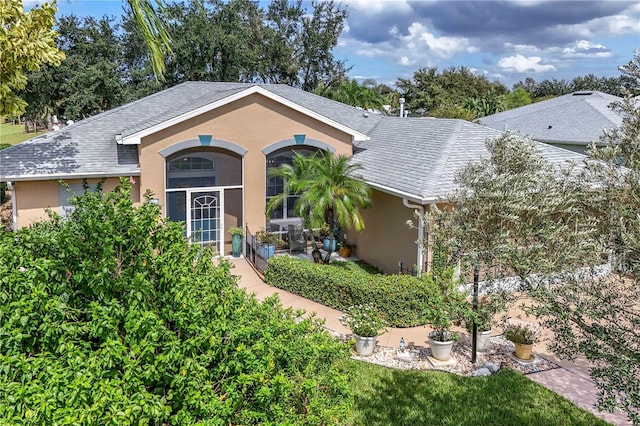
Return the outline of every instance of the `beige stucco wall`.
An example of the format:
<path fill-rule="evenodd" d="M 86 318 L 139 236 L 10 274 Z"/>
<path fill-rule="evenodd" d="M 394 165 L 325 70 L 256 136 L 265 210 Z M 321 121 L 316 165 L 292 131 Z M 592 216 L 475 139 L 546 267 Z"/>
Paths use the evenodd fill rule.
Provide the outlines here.
<path fill-rule="evenodd" d="M 406 224 L 407 220 L 414 219 L 413 215 L 414 209 L 410 209 L 404 206 L 401 198 L 387 194 L 373 189 L 371 196 L 372 206 L 363 210 L 362 214 L 365 224 L 365 230 L 361 233 L 349 232 L 349 239 L 356 242 L 356 256 L 381 269 L 386 273 L 398 273 L 398 261 L 402 261 L 405 268 L 410 268 L 417 262 L 417 248 L 416 241 L 418 237 L 417 230 L 409 228 Z"/>
<path fill-rule="evenodd" d="M 60 213 L 60 185 L 57 180 L 47 180 L 45 181 L 22 181 L 14 183 L 14 202 L 17 202 L 18 208 L 18 227 L 20 228 L 29 226 L 36 222 L 47 218 L 46 209 L 51 208 L 55 213 Z M 107 178 L 103 184 L 103 191 L 108 192 L 112 191 L 119 183 L 119 178 Z M 140 202 L 140 192 L 138 182 L 132 186 L 132 198 L 135 203 Z M 70 184 L 83 184 L 83 179 L 73 179 L 64 181 Z M 87 183 L 92 184 L 99 183 L 101 179 L 88 179 Z"/>
<path fill-rule="evenodd" d="M 254 94 L 246 97 L 143 138 L 139 150 L 140 167 L 141 171 L 140 190 L 150 189 L 163 204 L 165 199 L 165 159 L 158 151 L 181 142 L 197 139 L 199 135 L 212 135 L 214 139 L 230 142 L 248 150 L 243 159 L 244 211 L 245 215 L 244 219 L 253 233 L 266 224 L 265 212 L 266 158 L 262 151 L 266 147 L 283 140 L 292 139 L 294 134 L 305 134 L 307 139 L 317 139 L 335 148 L 337 153 L 352 155 L 351 136 L 330 126 L 258 94 Z M 227 229 L 237 224 L 224 223 Z"/>

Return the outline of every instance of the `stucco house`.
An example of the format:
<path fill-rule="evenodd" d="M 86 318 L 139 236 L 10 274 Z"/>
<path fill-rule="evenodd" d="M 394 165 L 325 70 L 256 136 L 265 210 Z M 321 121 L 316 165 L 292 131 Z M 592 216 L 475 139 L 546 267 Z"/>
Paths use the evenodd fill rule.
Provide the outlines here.
<path fill-rule="evenodd" d="M 623 117 L 617 112 L 608 107 L 612 102 L 621 101 L 621 98 L 598 91 L 579 91 L 480 118 L 480 124 L 501 131 L 505 130 L 518 131 L 523 135 L 527 135 L 538 141 L 556 146 L 582 154 L 586 153 L 587 147 L 594 143 L 598 146 L 602 145 L 599 139 L 603 131 L 621 127 Z"/>
<path fill-rule="evenodd" d="M 361 234 L 349 233 L 349 240 L 356 243 L 358 257 L 390 273 L 397 272 L 398 261 L 408 266 L 428 264 L 416 243 L 419 234 L 405 223 L 455 189 L 454 174 L 469 162 L 487 156 L 485 141 L 498 135 L 498 131 L 462 120 L 423 118 L 400 118 L 373 114 L 284 85 L 263 85 L 235 83 L 187 82 L 30 140 L 0 152 L 0 181 L 9 182 L 13 192 L 13 228 L 28 226 L 46 216 L 45 209 L 50 208 L 64 214 L 69 206 L 69 192 L 58 183 L 62 179 L 75 190 L 82 188 L 83 179 L 92 184 L 102 180 L 107 191 L 116 185 L 120 176 L 133 178 L 133 201 L 140 201 L 147 190 L 152 190 L 167 219 L 185 222 L 187 236 L 198 234 L 198 243 L 212 245 L 218 253 L 227 254 L 231 251 L 229 228 L 246 224 L 251 231 L 296 222 L 290 200 L 267 218 L 264 210 L 268 199 L 282 191 L 282 184 L 267 177 L 268 170 L 289 161 L 293 153 L 323 150 L 347 155 L 363 167 L 359 172 L 372 188 L 372 205 L 363 211 L 366 228 Z M 559 162 L 580 158 L 578 154 L 540 143 L 540 150 L 551 160 Z"/>

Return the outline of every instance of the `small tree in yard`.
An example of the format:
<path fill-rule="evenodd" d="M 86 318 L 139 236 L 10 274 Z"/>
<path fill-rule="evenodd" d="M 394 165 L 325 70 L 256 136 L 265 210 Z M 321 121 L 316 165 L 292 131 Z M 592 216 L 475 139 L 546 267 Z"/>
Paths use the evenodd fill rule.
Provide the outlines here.
<path fill-rule="evenodd" d="M 306 226 L 313 228 L 321 228 L 325 223 L 329 225 L 331 242 L 338 237 L 340 228 L 348 228 L 352 226 L 359 232 L 364 230 L 364 222 L 359 209 L 369 205 L 369 186 L 359 177 L 354 174 L 361 167 L 357 164 L 350 163 L 348 157 L 341 155 L 335 155 L 330 152 L 305 157 L 301 154 L 294 155 L 293 165 L 286 164 L 273 171 L 269 176 L 282 178 L 285 183 L 285 189 L 281 195 L 273 198 L 267 205 L 267 215 L 275 207 L 282 203 L 287 196 L 292 194 L 299 195 L 294 207 L 296 214 L 302 218 Z M 325 263 L 329 262 L 331 252 L 331 247 L 325 258 Z M 320 254 L 314 245 L 314 258 Z"/>
<path fill-rule="evenodd" d="M 215 267 L 210 251 L 186 243 L 181 226 L 161 219 L 159 207 L 147 202 L 135 209 L 130 196 L 130 184 L 125 179 L 112 194 L 88 193 L 76 199 L 74 212 L 65 219 L 52 213 L 51 219 L 15 233 L 0 233 L 0 423 L 7 424 L 236 424 L 333 424 L 345 418 L 351 402 L 339 361 L 348 357 L 348 349 L 325 333 L 315 319 L 295 320 L 297 313 L 283 309 L 276 297 L 259 302 L 238 288 L 226 261 Z"/>
<path fill-rule="evenodd" d="M 468 166 L 460 175 L 461 190 L 453 196 L 454 207 L 448 216 L 454 243 L 450 247 L 453 254 L 473 253 L 499 276 L 514 274 L 520 278 L 521 286 L 536 303 L 527 310 L 556 335 L 549 348 L 561 358 L 573 358 L 580 354 L 592 363 L 591 375 L 600 390 L 598 406 L 602 409 L 622 408 L 636 425 L 640 423 L 640 107 L 637 100 L 628 95 L 616 108 L 626 115 L 620 130 L 604 134 L 610 147 L 591 152 L 598 161 L 590 160 L 578 165 L 555 167 L 544 160 L 539 149 L 549 149 L 508 133 L 487 144 L 492 158 Z M 640 60 L 636 51 L 634 60 L 620 69 L 640 80 Z M 602 276 L 595 266 L 606 262 L 608 256 L 615 261 L 613 273 Z"/>

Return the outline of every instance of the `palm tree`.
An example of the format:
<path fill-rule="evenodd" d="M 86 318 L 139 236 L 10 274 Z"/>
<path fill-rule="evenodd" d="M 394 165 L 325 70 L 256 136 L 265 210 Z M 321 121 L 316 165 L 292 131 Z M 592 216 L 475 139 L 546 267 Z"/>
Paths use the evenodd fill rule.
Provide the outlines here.
<path fill-rule="evenodd" d="M 338 237 L 341 228 L 349 228 L 353 226 L 356 231 L 360 232 L 366 228 L 359 209 L 370 204 L 369 188 L 365 181 L 356 175 L 357 170 L 362 166 L 349 162 L 349 158 L 344 155 L 334 155 L 329 152 L 322 154 L 306 157 L 300 154 L 293 156 L 293 165 L 284 165 L 270 173 L 270 177 L 280 177 L 284 179 L 284 193 L 271 199 L 267 206 L 267 215 L 275 207 L 283 202 L 288 195 L 295 194 L 299 196 L 294 207 L 295 212 L 302 218 L 306 226 L 312 229 L 321 227 L 326 223 L 331 228 L 329 250 L 324 260 L 325 264 L 329 261 L 334 240 Z M 319 259 L 319 251 L 314 243 L 314 258 Z"/>
<path fill-rule="evenodd" d="M 144 41 L 149 51 L 152 66 L 156 80 L 160 79 L 164 81 L 164 70 L 165 68 L 164 55 L 171 52 L 170 43 L 170 37 L 156 9 L 150 0 L 124 0 L 129 6 L 142 33 Z M 161 11 L 164 5 L 162 0 L 154 0 L 158 8 Z"/>

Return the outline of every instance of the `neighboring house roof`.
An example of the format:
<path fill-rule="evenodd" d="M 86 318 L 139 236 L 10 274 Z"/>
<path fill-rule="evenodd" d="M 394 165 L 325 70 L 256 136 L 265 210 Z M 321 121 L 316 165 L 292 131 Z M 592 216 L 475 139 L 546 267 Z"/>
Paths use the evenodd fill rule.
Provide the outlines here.
<path fill-rule="evenodd" d="M 0 151 L 0 181 L 54 179 L 86 177 L 139 175 L 137 138 L 166 124 L 188 119 L 190 115 L 254 93 L 260 93 L 270 98 L 346 131 L 354 137 L 354 160 L 363 166 L 359 172 L 374 188 L 426 204 L 448 194 L 455 189 L 455 173 L 470 162 L 488 156 L 485 144 L 486 140 L 500 135 L 498 131 L 462 120 L 426 118 L 398 118 L 366 113 L 362 110 L 284 85 L 260 85 L 240 83 L 188 82 L 157 93 L 14 146 Z M 550 161 L 580 160 L 582 156 L 562 149 L 540 144 L 545 155 Z"/>
<path fill-rule="evenodd" d="M 618 128 L 622 123 L 622 116 L 608 107 L 613 101 L 622 101 L 619 97 L 596 91 L 581 91 L 538 102 L 481 118 L 480 123 L 488 127 L 498 130 L 516 130 L 523 134 L 528 135 L 539 141 L 551 143 L 555 142 L 580 145 L 588 145 L 593 142 L 597 142 L 605 129 Z"/>
<path fill-rule="evenodd" d="M 378 124 L 369 134 L 370 140 L 358 144 L 352 160 L 363 166 L 358 172 L 372 187 L 424 204 L 448 197 L 458 186 L 455 181 L 457 173 L 470 163 L 489 156 L 485 141 L 500 135 L 498 131 L 462 120 L 452 119 L 383 117 Z M 556 164 L 572 161 L 579 162 L 584 159 L 583 155 L 549 145 L 539 143 L 538 147 L 543 156 L 549 161 Z"/>

